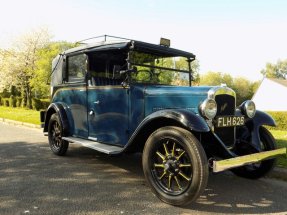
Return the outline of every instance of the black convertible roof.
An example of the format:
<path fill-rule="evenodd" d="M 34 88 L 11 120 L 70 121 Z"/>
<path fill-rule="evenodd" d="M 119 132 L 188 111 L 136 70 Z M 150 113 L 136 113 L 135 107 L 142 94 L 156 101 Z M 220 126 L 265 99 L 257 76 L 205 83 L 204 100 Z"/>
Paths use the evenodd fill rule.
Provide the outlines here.
<path fill-rule="evenodd" d="M 64 54 L 71 55 L 79 53 L 86 53 L 95 51 L 114 50 L 120 49 L 135 50 L 154 54 L 158 55 L 169 56 L 179 56 L 186 57 L 191 59 L 195 59 L 195 55 L 191 53 L 176 49 L 160 45 L 153 44 L 139 41 L 135 40 L 128 39 L 103 35 L 105 36 L 100 36 L 104 37 L 104 41 L 91 43 L 86 43 L 74 48 L 68 50 L 63 53 Z M 107 38 L 112 38 L 112 40 L 108 40 Z M 96 37 L 96 38 L 100 38 L 101 37 Z"/>

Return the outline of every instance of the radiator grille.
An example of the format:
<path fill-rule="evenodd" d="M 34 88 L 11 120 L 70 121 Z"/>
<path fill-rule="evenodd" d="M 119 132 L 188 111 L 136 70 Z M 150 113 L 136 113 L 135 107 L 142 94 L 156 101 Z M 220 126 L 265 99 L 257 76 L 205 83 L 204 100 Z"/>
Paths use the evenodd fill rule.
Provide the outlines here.
<path fill-rule="evenodd" d="M 231 116 L 235 114 L 235 97 L 234 97 L 230 95 L 222 94 L 224 95 L 217 95 L 215 96 L 215 100 L 217 104 L 217 112 L 216 116 Z M 215 128 L 215 132 L 225 144 L 228 147 L 230 147 L 234 145 L 235 137 L 235 128 L 233 127 L 227 127 L 223 128 Z"/>

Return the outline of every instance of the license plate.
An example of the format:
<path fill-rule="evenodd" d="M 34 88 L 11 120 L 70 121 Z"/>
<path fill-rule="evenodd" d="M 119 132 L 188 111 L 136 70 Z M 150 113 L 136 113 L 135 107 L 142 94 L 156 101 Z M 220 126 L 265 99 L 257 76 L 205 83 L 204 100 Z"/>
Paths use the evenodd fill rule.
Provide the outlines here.
<path fill-rule="evenodd" d="M 216 127 L 227 127 L 240 126 L 244 125 L 245 121 L 245 120 L 244 116 L 225 116 L 221 117 L 218 117 L 216 120 Z"/>

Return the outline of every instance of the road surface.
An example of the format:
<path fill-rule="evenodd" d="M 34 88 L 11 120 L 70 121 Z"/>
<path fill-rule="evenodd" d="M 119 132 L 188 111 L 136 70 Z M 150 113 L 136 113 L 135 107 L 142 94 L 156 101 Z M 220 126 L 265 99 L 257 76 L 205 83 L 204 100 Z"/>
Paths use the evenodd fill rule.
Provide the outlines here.
<path fill-rule="evenodd" d="M 41 130 L 4 124 L 0 122 L 0 214 L 57 214 L 61 215 L 68 214 L 74 215 L 91 214 L 181 214 L 275 214 L 287 215 L 287 183 L 270 179 L 262 179 L 255 181 L 239 178 L 229 173 L 217 174 L 210 174 L 208 186 L 198 201 L 184 207 L 174 207 L 163 203 L 154 196 L 145 182 L 142 171 L 140 154 L 111 157 L 86 148 L 71 144 L 66 156 L 62 157 L 53 155 L 49 148 L 47 138 L 43 136 Z"/>

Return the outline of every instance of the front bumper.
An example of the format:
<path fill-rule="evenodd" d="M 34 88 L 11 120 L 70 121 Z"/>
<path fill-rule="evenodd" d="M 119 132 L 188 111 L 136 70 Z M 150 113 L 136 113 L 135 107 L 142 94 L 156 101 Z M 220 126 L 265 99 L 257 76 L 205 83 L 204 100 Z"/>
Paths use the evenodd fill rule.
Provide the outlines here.
<path fill-rule="evenodd" d="M 251 154 L 249 155 L 241 156 L 224 160 L 217 161 L 213 161 L 213 172 L 219 172 L 234 168 L 259 162 L 265 160 L 280 156 L 285 156 L 286 158 L 287 150 L 286 148 L 281 148 L 279 149 Z"/>

